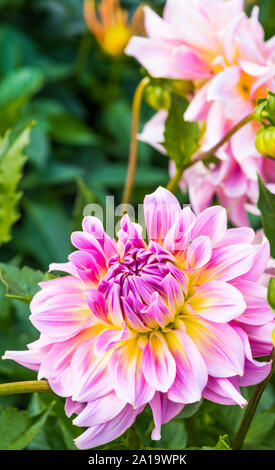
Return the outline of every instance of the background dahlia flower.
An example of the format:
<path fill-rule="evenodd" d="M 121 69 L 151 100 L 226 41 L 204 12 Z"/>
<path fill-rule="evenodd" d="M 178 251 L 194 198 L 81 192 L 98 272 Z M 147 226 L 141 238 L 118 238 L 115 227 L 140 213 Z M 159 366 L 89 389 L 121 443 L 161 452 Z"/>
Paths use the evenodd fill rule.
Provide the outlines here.
<path fill-rule="evenodd" d="M 227 229 L 226 209 L 218 206 L 208 208 L 196 217 L 189 207 L 182 209 L 174 196 L 161 187 L 144 199 L 144 208 L 148 242 L 143 239 L 140 226 L 132 222 L 126 214 L 122 217 L 118 240 L 111 239 L 105 232 L 100 221 L 93 217 L 84 217 L 83 230 L 72 234 L 72 242 L 77 249 L 70 255 L 68 263 L 51 265 L 51 270 L 65 271 L 67 275 L 40 284 L 41 290 L 32 299 L 30 320 L 42 335 L 24 351 L 7 351 L 5 357 L 37 371 L 39 379 L 46 378 L 55 393 L 67 397 L 66 408 L 67 415 L 78 414 L 73 423 L 89 428 L 75 441 L 78 448 L 89 448 L 103 444 L 116 438 L 126 430 L 149 402 L 152 409 L 155 423 L 152 439 L 160 439 L 161 425 L 170 420 L 180 412 L 185 404 L 197 402 L 202 396 L 217 403 L 246 405 L 246 401 L 240 393 L 239 386 L 251 385 L 262 381 L 270 371 L 271 362 L 258 362 L 255 357 L 268 355 L 272 350 L 271 332 L 274 327 L 274 314 L 266 302 L 266 288 L 258 282 L 269 260 L 269 244 L 265 238 L 259 245 L 254 243 L 254 231 L 249 228 Z"/>
<path fill-rule="evenodd" d="M 253 8 L 250 19 L 243 12 L 243 0 L 167 0 L 162 19 L 149 7 L 145 7 L 145 26 L 148 37 L 133 37 L 129 42 L 126 49 L 127 54 L 135 57 L 148 71 L 154 77 L 193 80 L 195 92 L 190 97 L 190 104 L 185 114 L 185 119 L 191 121 L 202 121 L 206 123 L 206 129 L 201 142 L 201 150 L 208 150 L 220 140 L 235 124 L 252 112 L 258 99 L 267 96 L 267 89 L 275 90 L 275 44 L 274 37 L 267 41 L 264 40 L 264 31 L 258 20 L 258 7 Z M 254 121 L 247 124 L 228 141 L 216 154 L 221 162 L 208 170 L 199 162 L 184 174 L 183 187 L 189 187 L 192 206 L 197 213 L 209 206 L 215 193 L 223 206 L 230 209 L 229 214 L 233 223 L 238 226 L 249 225 L 246 210 L 257 213 L 256 205 L 258 194 L 257 174 L 258 172 L 271 190 L 275 190 L 275 161 L 269 161 L 258 153 L 255 147 L 255 139 L 259 124 Z M 158 148 L 163 140 L 163 134 L 166 112 L 161 110 L 146 126 L 140 138 Z M 203 184 L 204 191 L 197 190 Z"/>

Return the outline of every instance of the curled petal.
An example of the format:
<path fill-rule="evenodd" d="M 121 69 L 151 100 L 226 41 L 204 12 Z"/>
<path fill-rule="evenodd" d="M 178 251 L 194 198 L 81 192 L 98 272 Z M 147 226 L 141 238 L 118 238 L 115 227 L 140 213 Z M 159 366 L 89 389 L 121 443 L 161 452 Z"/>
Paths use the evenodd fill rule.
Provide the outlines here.
<path fill-rule="evenodd" d="M 159 440 L 161 437 L 161 425 L 168 422 L 180 413 L 184 406 L 180 403 L 176 403 L 168 399 L 166 394 L 160 392 L 156 392 L 153 398 L 150 403 L 152 410 L 154 419 L 155 427 L 153 431 L 151 436 L 152 440 Z"/>
<path fill-rule="evenodd" d="M 89 402 L 73 421 L 75 425 L 83 427 L 90 426 L 94 426 L 109 421 L 119 414 L 125 406 L 127 404 L 121 400 L 117 397 L 116 393 L 112 391 L 112 392 L 91 402 Z"/>
<path fill-rule="evenodd" d="M 237 404 L 243 408 L 247 403 L 247 401 L 240 393 L 236 378 L 234 377 L 229 379 L 225 378 L 221 378 L 209 377 L 207 385 L 203 392 L 203 397 L 210 400 L 221 404 L 230 405 Z"/>
<path fill-rule="evenodd" d="M 119 414 L 118 414 L 112 419 L 104 423 L 89 427 L 83 434 L 78 437 L 75 441 L 76 446 L 81 449 L 86 449 L 99 446 L 111 441 L 115 439 L 125 432 L 133 423 L 137 415 L 141 412 L 144 407 L 141 407 L 137 409 L 133 409 L 132 405 L 126 405 Z"/>

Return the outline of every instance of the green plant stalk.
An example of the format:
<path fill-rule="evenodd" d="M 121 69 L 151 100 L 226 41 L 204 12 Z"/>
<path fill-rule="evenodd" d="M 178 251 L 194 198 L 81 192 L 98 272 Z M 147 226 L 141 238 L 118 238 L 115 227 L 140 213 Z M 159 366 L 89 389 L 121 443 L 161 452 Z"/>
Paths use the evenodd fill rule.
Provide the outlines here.
<path fill-rule="evenodd" d="M 241 449 L 246 436 L 261 398 L 261 397 L 275 370 L 275 350 L 274 347 L 270 357 L 272 361 L 272 365 L 271 370 L 269 374 L 262 382 L 255 386 L 254 390 L 249 401 L 244 415 L 238 431 L 233 441 L 232 449 L 237 450 Z"/>
<path fill-rule="evenodd" d="M 49 383 L 48 382 L 44 380 L 39 381 L 37 380 L 33 380 L 35 381 L 30 381 L 14 382 L 10 383 L 0 384 L 0 396 L 3 395 L 7 395 L 24 393 L 43 392 L 50 393 L 54 393 L 50 387 Z"/>
<path fill-rule="evenodd" d="M 130 200 L 134 182 L 137 164 L 137 150 L 138 146 L 137 137 L 139 123 L 140 109 L 144 90 L 150 81 L 150 77 L 144 77 L 140 82 L 137 87 L 134 95 L 132 107 L 132 119 L 131 130 L 130 147 L 129 154 L 127 175 L 124 190 L 122 199 L 122 203 L 127 204 Z"/>
<path fill-rule="evenodd" d="M 194 154 L 192 158 L 184 165 L 177 168 L 176 173 L 170 180 L 166 188 L 173 193 L 177 190 L 180 181 L 185 170 L 193 165 L 199 161 L 205 161 L 215 154 L 216 151 L 223 145 L 237 132 L 245 125 L 249 122 L 254 118 L 254 113 L 252 113 L 245 117 L 230 130 L 220 141 L 207 151 L 198 153 L 199 154 Z"/>
<path fill-rule="evenodd" d="M 187 447 L 200 447 L 199 437 L 198 434 L 196 424 L 196 420 L 195 415 L 192 416 L 183 420 L 187 434 L 188 439 L 187 442 Z"/>

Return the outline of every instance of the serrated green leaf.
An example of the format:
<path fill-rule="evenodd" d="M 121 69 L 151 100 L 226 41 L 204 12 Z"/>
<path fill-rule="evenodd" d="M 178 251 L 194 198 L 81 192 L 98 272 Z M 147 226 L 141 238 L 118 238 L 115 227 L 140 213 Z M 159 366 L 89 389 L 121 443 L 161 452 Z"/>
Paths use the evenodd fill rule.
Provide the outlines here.
<path fill-rule="evenodd" d="M 199 136 L 200 137 L 198 124 L 195 122 L 189 122 L 184 120 L 184 113 L 186 110 L 189 102 L 184 98 L 177 96 L 173 96 L 171 104 L 165 124 L 165 128 L 164 135 L 165 139 L 162 144 L 166 150 L 168 157 L 175 161 L 177 167 L 184 166 L 189 161 L 190 157 L 194 154 L 198 147 Z"/>
<path fill-rule="evenodd" d="M 45 274 L 39 270 L 35 270 L 26 266 L 21 269 L 15 266 L 7 264 L 0 263 L 0 281 L 5 285 L 6 289 L 6 296 L 12 298 L 20 300 L 26 303 L 30 303 L 33 296 L 39 289 L 38 283 L 49 279 L 52 277 L 48 274 Z"/>
<path fill-rule="evenodd" d="M 215 447 L 211 447 L 205 446 L 202 447 L 203 450 L 232 450 L 231 447 L 230 441 L 229 440 L 228 435 L 221 435 L 220 437 L 219 435 L 219 440 Z"/>
<path fill-rule="evenodd" d="M 258 177 L 259 185 L 259 192 L 258 207 L 261 213 L 263 228 L 264 232 L 270 243 L 272 257 L 275 257 L 275 194 L 271 193 L 266 187 L 263 182 L 259 175 Z"/>
<path fill-rule="evenodd" d="M 18 203 L 22 195 L 22 194 L 18 189 L 18 184 L 22 176 L 23 167 L 25 163 L 26 159 L 24 152 L 25 147 L 29 144 L 30 138 L 30 130 L 33 124 L 28 124 L 23 130 L 19 131 L 17 130 L 7 131 L 3 138 L 0 138 L 0 244 L 8 242 L 11 238 L 11 230 L 14 223 L 19 219 L 20 215 L 18 211 Z"/>

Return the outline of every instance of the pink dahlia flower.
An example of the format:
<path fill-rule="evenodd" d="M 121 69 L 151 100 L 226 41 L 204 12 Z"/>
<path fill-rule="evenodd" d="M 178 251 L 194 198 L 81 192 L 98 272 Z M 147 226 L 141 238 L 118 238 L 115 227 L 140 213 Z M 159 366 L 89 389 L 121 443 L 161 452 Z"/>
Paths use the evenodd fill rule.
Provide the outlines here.
<path fill-rule="evenodd" d="M 70 255 L 68 263 L 51 265 L 51 269 L 65 271 L 68 275 L 40 284 L 41 290 L 32 299 L 30 320 L 41 333 L 40 339 L 29 345 L 27 351 L 7 351 L 5 357 L 37 371 L 39 379 L 46 378 L 55 393 L 67 398 L 66 409 L 67 415 L 78 414 L 73 423 L 89 428 L 75 441 L 78 448 L 90 448 L 113 440 L 126 430 L 149 402 L 156 424 L 151 438 L 160 439 L 161 426 L 178 414 L 186 404 L 196 402 L 203 397 L 218 403 L 246 405 L 246 401 L 241 395 L 239 387 L 259 383 L 270 372 L 271 362 L 259 362 L 254 358 L 268 355 L 272 349 L 271 332 L 275 325 L 274 316 L 266 300 L 266 287 L 257 282 L 264 270 L 269 258 L 269 244 L 265 238 L 259 245 L 254 243 L 254 231 L 249 228 L 227 229 L 226 210 L 218 206 L 208 208 L 196 217 L 189 207 L 182 209 L 174 196 L 167 190 L 160 188 L 144 199 L 144 207 L 148 241 L 143 240 L 140 226 L 132 222 L 127 215 L 123 216 L 117 242 L 107 235 L 98 219 L 91 217 L 84 218 L 83 231 L 72 233 L 72 241 L 77 250 Z"/>
<path fill-rule="evenodd" d="M 151 8 L 145 7 L 145 24 L 148 38 L 132 37 L 126 49 L 126 53 L 133 56 L 155 77 L 192 80 L 196 91 L 190 98 L 190 104 L 185 114 L 185 120 L 206 122 L 206 130 L 201 141 L 201 150 L 207 150 L 217 143 L 236 123 L 252 112 L 258 99 L 266 96 L 268 88 L 275 90 L 275 38 L 264 42 L 264 31 L 258 20 L 258 7 L 254 7 L 250 19 L 244 14 L 242 0 L 167 0 L 162 19 Z M 265 182 L 274 185 L 275 177 L 275 162 L 266 163 L 265 158 L 259 154 L 254 145 L 258 124 L 254 122 L 250 122 L 231 138 L 217 153 L 222 162 L 208 171 L 199 164 L 186 172 L 184 181 L 190 190 L 192 206 L 196 212 L 203 210 L 210 204 L 215 193 L 223 206 L 230 208 L 230 218 L 236 226 L 249 225 L 246 210 L 254 212 L 258 194 L 257 173 L 260 173 Z M 149 123 L 142 134 L 141 139 L 159 148 L 161 134 L 161 119 L 163 133 L 165 111 Z M 197 186 L 203 184 L 205 191 L 198 191 Z M 156 134 L 156 121 L 159 125 Z"/>

